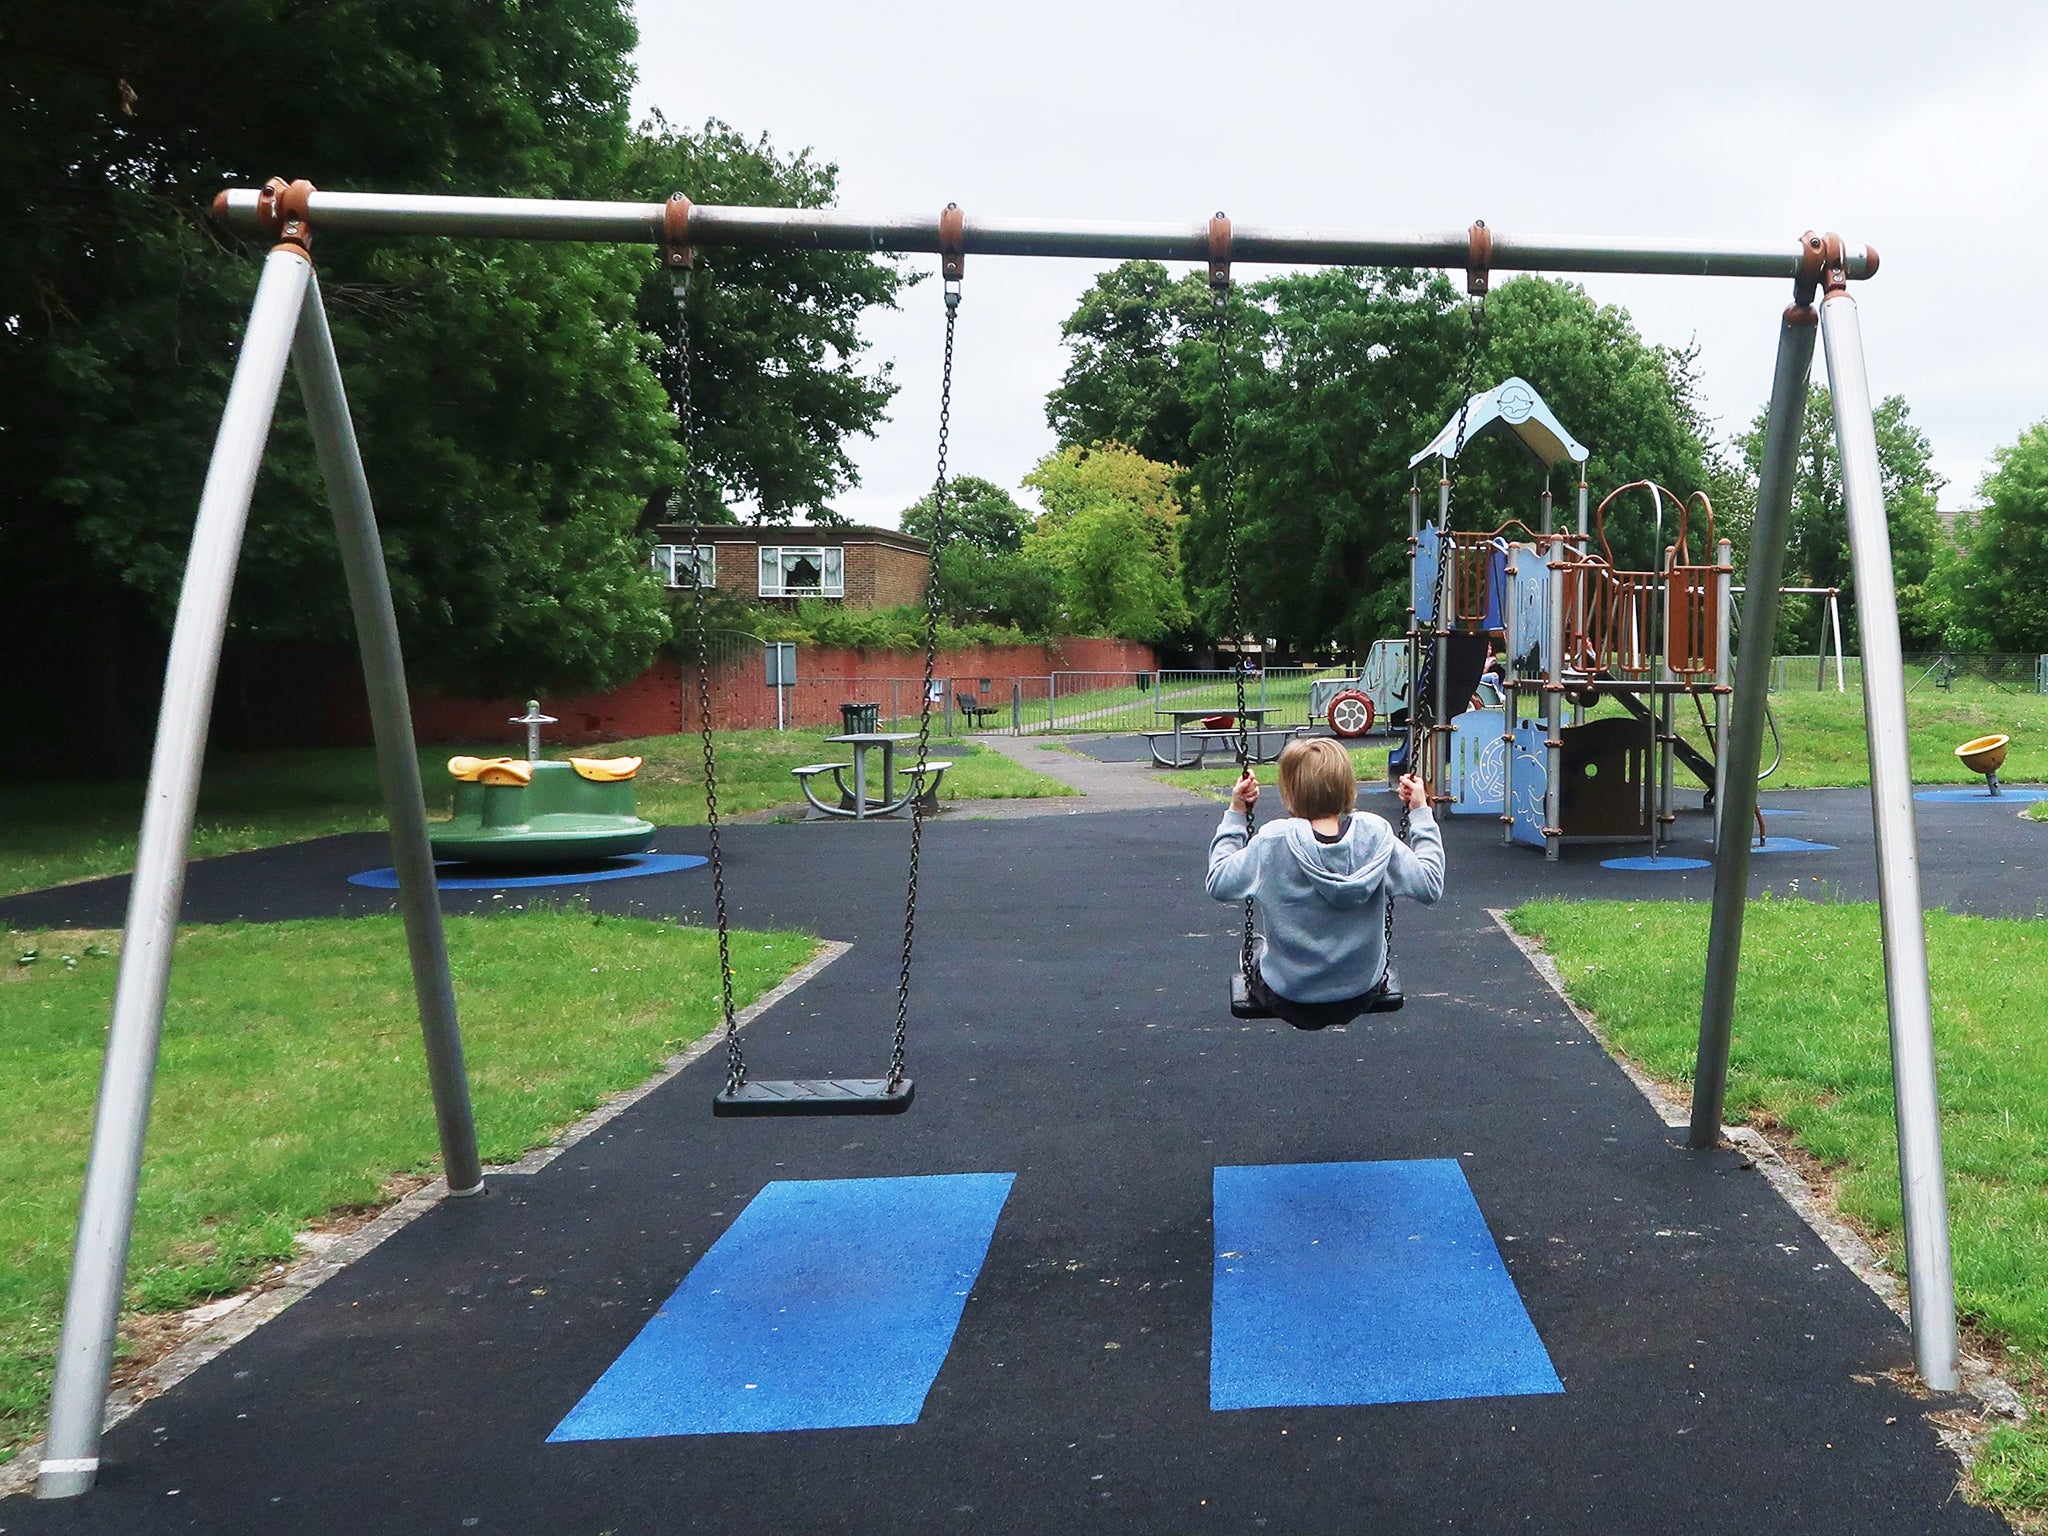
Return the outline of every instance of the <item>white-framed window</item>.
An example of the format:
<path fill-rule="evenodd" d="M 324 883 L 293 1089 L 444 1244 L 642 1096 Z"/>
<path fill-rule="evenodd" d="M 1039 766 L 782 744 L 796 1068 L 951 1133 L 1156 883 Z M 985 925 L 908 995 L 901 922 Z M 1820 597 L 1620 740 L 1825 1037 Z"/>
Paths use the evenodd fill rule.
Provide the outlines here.
<path fill-rule="evenodd" d="M 759 551 L 759 595 L 763 597 L 811 596 L 841 598 L 844 591 L 844 550 L 835 546 L 762 546 Z"/>
<path fill-rule="evenodd" d="M 653 548 L 652 564 L 669 588 L 716 587 L 716 546 L 659 544 Z"/>

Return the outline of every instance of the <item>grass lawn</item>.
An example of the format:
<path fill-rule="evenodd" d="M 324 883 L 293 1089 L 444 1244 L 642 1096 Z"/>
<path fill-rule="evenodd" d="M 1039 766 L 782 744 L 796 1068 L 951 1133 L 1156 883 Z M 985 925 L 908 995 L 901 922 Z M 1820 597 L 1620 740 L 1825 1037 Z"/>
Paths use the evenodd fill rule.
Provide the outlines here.
<path fill-rule="evenodd" d="M 1962 679 L 1954 692 L 1942 692 L 1927 684 L 1908 694 L 1907 713 L 1914 781 L 1924 784 L 1981 783 L 1954 755 L 1953 748 L 1976 736 L 2000 732 L 2012 737 L 2012 748 L 2001 778 L 2011 783 L 2048 783 L 2048 696 L 1994 690 Z M 1866 786 L 1869 781 L 1862 694 L 1791 690 L 1770 696 L 1784 746 L 1784 765 L 1763 783 L 1767 789 Z M 1681 698 L 1675 711 L 1681 734 L 1702 747 L 1705 740 L 1692 705 Z M 1772 745 L 1766 735 L 1764 761 L 1767 766 Z"/>
<path fill-rule="evenodd" d="M 1927 916 L 1958 1304 L 1965 1322 L 2010 1350 L 2012 1374 L 2037 1407 L 2026 1426 L 1997 1430 L 1972 1476 L 1979 1491 L 2007 1505 L 2048 1513 L 2048 1421 L 2039 1414 L 2048 1391 L 2048 1037 L 2038 1002 L 2048 991 L 2048 924 L 1931 913 Z M 1900 1208 L 1882 967 L 1875 905 L 1764 899 L 1750 905 L 1729 1091 L 1729 1118 L 1778 1126 L 1832 1170 L 1842 1210 L 1890 1259 L 1900 1237 Z M 1513 923 L 1549 948 L 1574 998 L 1593 1013 L 1616 1048 L 1664 1081 L 1689 1082 L 1696 1043 L 1709 905 L 1702 903 L 1544 902 L 1518 908 Z"/>
<path fill-rule="evenodd" d="M 211 755 L 206 766 L 194 836 L 195 858 L 259 848 L 335 833 L 381 829 L 384 823 L 373 752 L 365 748 Z M 0 788 L 0 895 L 131 870 L 143 796 L 141 780 L 94 783 L 10 784 Z M 814 730 L 723 732 L 719 741 L 722 810 L 734 815 L 799 801 L 789 767 L 828 759 L 833 751 Z M 646 758 L 638 801 L 642 816 L 663 825 L 698 825 L 704 820 L 699 737 L 660 736 L 581 750 L 595 755 L 638 754 Z M 1023 798 L 1072 794 L 1070 789 L 970 743 L 934 743 L 934 755 L 956 762 L 943 781 L 942 798 Z M 434 746 L 420 753 L 430 813 L 445 814 L 452 789 L 444 764 L 460 750 L 494 754 L 507 750 L 503 742 L 479 747 Z"/>
<path fill-rule="evenodd" d="M 1227 800 L 1238 775 L 1234 763 L 1227 763 L 1222 766 L 1183 770 L 1161 770 L 1152 775 L 1162 782 Z M 1361 782 L 1384 784 L 1389 747 L 1384 745 L 1351 747 L 1350 754 Z M 1254 768 L 1261 785 L 1272 786 L 1278 783 L 1277 764 L 1262 764 Z M 1261 815 L 1277 806 L 1277 800 L 1261 799 Z"/>
<path fill-rule="evenodd" d="M 720 733 L 717 748 L 721 814 L 728 815 L 802 803 L 791 767 L 818 762 L 850 760 L 848 749 L 824 743 L 824 735 L 837 733 L 836 726 L 829 732 L 815 727 L 788 731 L 757 730 Z M 638 779 L 640 815 L 663 825 L 695 825 L 704 821 L 701 737 L 665 736 L 622 742 L 604 749 L 606 753 L 643 755 L 647 760 Z M 940 801 L 1056 797 L 1076 794 L 1069 786 L 1025 768 L 998 753 L 968 742 L 933 740 L 930 756 L 955 763 L 942 780 Z M 898 764 L 914 763 L 915 742 L 900 745 Z M 870 757 L 870 772 L 879 775 L 879 758 Z M 447 780 L 439 762 L 435 770 Z"/>
<path fill-rule="evenodd" d="M 130 1308 L 168 1311 L 241 1288 L 266 1265 L 294 1257 L 293 1235 L 328 1212 L 384 1204 L 392 1177 L 433 1172 L 438 1149 L 401 925 L 396 917 L 187 928 L 178 942 L 129 1273 Z M 447 920 L 482 1156 L 509 1163 L 718 1024 L 715 940 L 704 930 L 553 908 Z M 10 933 L 0 992 L 0 1252 L 0 1462 L 41 1428 L 116 968 L 116 933 Z M 815 941 L 799 934 L 734 934 L 737 997 L 748 1003 L 814 955 Z"/>

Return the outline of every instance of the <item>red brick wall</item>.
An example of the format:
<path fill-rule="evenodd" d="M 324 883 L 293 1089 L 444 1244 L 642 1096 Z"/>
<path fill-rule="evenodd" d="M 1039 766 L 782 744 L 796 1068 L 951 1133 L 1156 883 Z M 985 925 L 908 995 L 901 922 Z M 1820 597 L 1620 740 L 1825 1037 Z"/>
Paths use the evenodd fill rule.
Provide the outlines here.
<path fill-rule="evenodd" d="M 886 713 L 914 714 L 922 671 L 921 652 L 799 646 L 797 688 L 786 690 L 783 704 L 788 724 L 836 724 L 841 702 L 877 702 Z M 672 657 L 665 657 L 634 682 L 604 694 L 543 698 L 542 711 L 557 716 L 561 724 L 544 729 L 544 741 L 572 746 L 697 728 L 694 677 L 689 681 L 690 711 L 684 714 L 685 676 Z M 1136 642 L 1083 637 L 1035 645 L 973 647 L 941 653 L 936 676 L 963 690 L 979 692 L 1007 700 L 1014 678 L 1042 678 L 1055 671 L 1134 673 L 1157 667 L 1152 647 Z M 414 697 L 415 729 L 421 742 L 523 741 L 523 729 L 505 722 L 524 711 L 523 701 Z M 776 725 L 776 691 L 766 686 L 761 658 L 754 654 L 714 675 L 714 720 L 737 729 Z M 357 684 L 355 719 L 344 740 L 370 740 Z"/>
<path fill-rule="evenodd" d="M 923 554 L 878 544 L 849 546 L 847 553 L 847 602 L 855 602 L 855 573 L 858 568 L 864 573 L 866 595 L 861 599 L 867 606 L 894 607 L 919 604 L 923 602 L 927 560 Z"/>
<path fill-rule="evenodd" d="M 360 746 L 372 740 L 367 705 L 353 649 L 340 646 L 290 647 L 243 661 L 223 674 L 213 736 L 224 747 Z M 915 715 L 922 672 L 921 652 L 799 646 L 797 688 L 784 691 L 785 719 L 791 725 L 837 724 L 840 703 L 877 702 L 885 714 Z M 575 746 L 697 728 L 694 707 L 684 716 L 685 687 L 694 706 L 695 674 L 684 674 L 673 657 L 663 657 L 636 681 L 602 694 L 543 697 L 542 710 L 560 721 L 542 732 L 544 743 Z M 1068 638 L 1046 644 L 965 648 L 940 654 L 936 675 L 952 687 L 1006 702 L 1017 679 L 1034 679 L 1025 697 L 1043 699 L 1043 678 L 1056 672 L 1135 673 L 1156 668 L 1155 652 L 1146 644 L 1098 638 Z M 524 731 L 508 719 L 524 712 L 523 699 L 465 699 L 413 693 L 415 732 L 422 743 L 498 744 L 523 751 Z M 751 652 L 742 662 L 714 673 L 714 719 L 736 729 L 776 724 L 776 692 L 766 686 L 761 657 Z"/>

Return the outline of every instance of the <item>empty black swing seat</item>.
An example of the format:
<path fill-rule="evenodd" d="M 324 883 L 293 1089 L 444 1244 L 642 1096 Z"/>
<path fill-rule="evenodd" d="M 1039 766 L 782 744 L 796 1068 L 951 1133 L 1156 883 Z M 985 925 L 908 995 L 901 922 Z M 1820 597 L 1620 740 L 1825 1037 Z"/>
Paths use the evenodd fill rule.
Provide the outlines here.
<path fill-rule="evenodd" d="M 714 1115 L 719 1117 L 814 1116 L 820 1115 L 901 1113 L 909 1108 L 914 1094 L 914 1081 L 905 1077 L 892 1091 L 887 1079 L 751 1080 L 734 1089 L 721 1090 L 714 1098 Z"/>

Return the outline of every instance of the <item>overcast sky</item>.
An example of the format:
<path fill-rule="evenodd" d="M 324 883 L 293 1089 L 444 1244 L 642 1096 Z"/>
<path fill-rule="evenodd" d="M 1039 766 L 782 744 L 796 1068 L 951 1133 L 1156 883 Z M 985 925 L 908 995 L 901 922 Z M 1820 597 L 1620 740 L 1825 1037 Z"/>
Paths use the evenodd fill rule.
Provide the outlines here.
<path fill-rule="evenodd" d="M 963 4 L 774 0 L 720 7 L 641 1 L 638 104 L 690 125 L 715 116 L 786 151 L 808 146 L 841 167 L 841 207 L 878 213 L 931 212 L 954 200 L 974 215 L 1197 220 L 1220 208 L 1243 223 L 1458 230 L 1478 216 L 1502 232 L 1654 236 L 1789 246 L 1810 226 L 1878 247 L 1883 271 L 1857 290 L 1874 393 L 1904 393 L 1946 479 L 1943 506 L 1970 503 L 1993 450 L 2048 413 L 2041 363 L 2048 322 L 2031 253 L 2048 249 L 2048 5 L 1876 1 L 1832 12 L 1737 0 L 1702 6 L 1654 3 L 1268 4 L 1047 0 L 995 9 Z M 1042 404 L 1066 362 L 1057 327 L 1101 267 L 1079 261 L 976 258 L 969 261 L 956 369 L 952 466 L 1012 486 L 1052 444 Z M 1583 278 L 1597 299 L 1626 305 L 1650 341 L 1700 344 L 1708 403 L 1724 434 L 1749 422 L 1767 394 L 1776 323 L 1790 286 L 1772 279 Z M 836 502 L 854 520 L 888 523 L 932 481 L 941 316 L 938 284 L 929 281 L 868 327 L 877 357 L 893 358 L 901 386 L 888 425 L 853 448 L 863 480 Z M 1569 427 L 1573 402 L 1551 401 Z"/>

